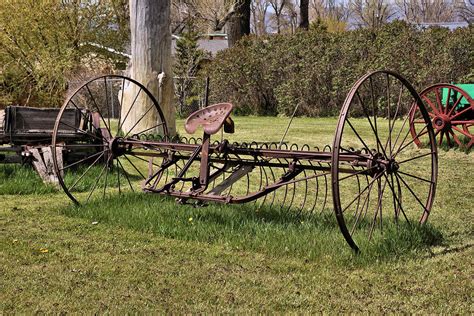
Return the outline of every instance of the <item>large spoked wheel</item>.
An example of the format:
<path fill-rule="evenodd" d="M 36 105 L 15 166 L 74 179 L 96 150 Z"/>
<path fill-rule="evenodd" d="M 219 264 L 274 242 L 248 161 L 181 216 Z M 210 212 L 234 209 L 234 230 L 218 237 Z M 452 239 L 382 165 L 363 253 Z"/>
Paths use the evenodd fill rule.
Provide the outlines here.
<path fill-rule="evenodd" d="M 75 90 L 73 94 L 67 98 L 59 112 L 53 132 L 53 164 L 61 186 L 74 203 L 79 204 L 95 198 L 103 198 L 107 195 L 139 190 L 147 177 L 150 166 L 154 164 L 149 155 L 150 151 L 143 143 L 136 140 L 160 137 L 168 138 L 168 131 L 164 116 L 155 98 L 143 85 L 132 79 L 117 75 L 105 75 L 88 81 Z"/>
<path fill-rule="evenodd" d="M 474 124 L 474 100 L 462 89 L 454 85 L 443 83 L 439 83 L 431 86 L 423 90 L 420 95 L 424 103 L 427 104 L 427 110 L 440 146 L 445 141 L 449 147 L 457 146 L 470 148 L 473 143 L 474 135 L 469 131 L 469 127 Z M 410 123 L 410 131 L 416 145 L 421 148 L 426 145 L 423 141 L 425 139 L 416 136 L 425 122 L 419 119 L 418 107 L 414 107 L 411 114 Z"/>
<path fill-rule="evenodd" d="M 388 71 L 377 71 L 365 75 L 355 83 L 345 100 L 339 119 L 333 146 L 331 175 L 332 179 L 333 200 L 336 217 L 342 233 L 351 247 L 357 251 L 360 245 L 370 241 L 387 230 L 400 225 L 409 225 L 426 222 L 432 207 L 435 193 L 437 174 L 437 151 L 435 137 L 429 116 L 420 98 L 409 82 L 396 73 Z M 409 115 L 413 106 L 417 106 L 424 123 L 421 127 L 418 137 L 426 136 L 428 146 L 419 150 L 414 144 L 414 139 L 410 137 Z M 352 161 L 346 160 L 348 153 L 358 158 Z M 365 181 L 359 181 L 358 177 L 365 177 Z"/>

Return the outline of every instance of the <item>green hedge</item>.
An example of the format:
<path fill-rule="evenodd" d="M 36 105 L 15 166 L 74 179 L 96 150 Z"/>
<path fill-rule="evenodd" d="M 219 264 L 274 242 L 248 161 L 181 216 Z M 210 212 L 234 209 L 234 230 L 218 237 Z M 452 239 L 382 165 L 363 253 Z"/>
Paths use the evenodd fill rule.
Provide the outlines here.
<path fill-rule="evenodd" d="M 474 82 L 474 37 L 473 26 L 452 31 L 444 28 L 432 28 L 421 30 L 402 21 L 395 21 L 377 30 L 361 29 L 338 33 L 330 33 L 323 27 L 317 25 L 307 32 L 299 32 L 293 35 L 269 35 L 265 37 L 246 37 L 235 46 L 218 54 L 205 73 L 211 77 L 211 102 L 231 101 L 236 107 L 236 113 L 241 114 L 268 115 L 290 115 L 299 102 L 298 115 L 316 116 L 337 115 L 350 86 L 361 76 L 371 70 L 386 69 L 397 71 L 410 80 L 419 91 L 429 84 L 440 82 Z"/>

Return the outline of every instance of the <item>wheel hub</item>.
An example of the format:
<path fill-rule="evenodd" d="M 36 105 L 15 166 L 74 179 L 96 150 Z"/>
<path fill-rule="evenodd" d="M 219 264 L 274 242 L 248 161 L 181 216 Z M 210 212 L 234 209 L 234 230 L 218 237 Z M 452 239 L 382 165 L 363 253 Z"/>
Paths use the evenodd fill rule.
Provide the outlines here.
<path fill-rule="evenodd" d="M 391 174 L 395 172 L 400 168 L 399 164 L 394 160 L 396 159 L 388 159 L 385 157 L 380 153 L 375 153 L 369 161 L 368 168 L 370 170 L 369 173 L 372 177 L 375 177 L 379 175 L 384 172 L 388 173 L 386 174 Z"/>
<path fill-rule="evenodd" d="M 444 114 L 440 114 L 435 117 L 434 117 L 432 121 L 433 123 L 433 127 L 437 130 L 439 131 L 444 130 L 449 130 L 451 127 L 451 122 L 450 117 Z"/>
<path fill-rule="evenodd" d="M 126 153 L 126 148 L 122 143 L 122 138 L 118 137 L 112 138 L 109 142 L 108 146 L 113 158 L 119 157 L 120 156 Z"/>

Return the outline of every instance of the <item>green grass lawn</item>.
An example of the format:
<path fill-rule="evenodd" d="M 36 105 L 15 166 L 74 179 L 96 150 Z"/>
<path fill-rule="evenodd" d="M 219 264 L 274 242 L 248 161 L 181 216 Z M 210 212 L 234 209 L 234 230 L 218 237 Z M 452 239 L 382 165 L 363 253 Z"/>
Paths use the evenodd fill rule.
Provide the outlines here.
<path fill-rule="evenodd" d="M 473 307 L 474 183 L 474 154 L 452 149 L 440 150 L 437 196 L 428 226 L 420 227 L 386 227 L 384 233 L 361 245 L 362 252 L 357 256 L 352 252 L 340 233 L 332 211 L 332 197 L 328 197 L 328 207 L 323 212 L 298 214 L 280 209 L 252 203 L 238 206 L 212 205 L 205 207 L 178 204 L 171 198 L 148 194 L 132 193 L 95 200 L 84 206 L 75 207 L 63 193 L 43 184 L 31 169 L 16 167 L 0 167 L 1 286 L 0 304 L 4 313 L 57 313 L 66 312 L 85 313 L 157 311 L 170 312 L 324 312 L 473 313 Z M 288 122 L 287 118 L 236 117 L 236 134 L 230 136 L 230 141 L 279 141 Z M 336 118 L 299 118 L 294 121 L 287 138 L 289 142 L 308 143 L 312 146 L 331 144 L 336 124 Z M 178 121 L 178 129 L 183 136 L 183 121 Z"/>

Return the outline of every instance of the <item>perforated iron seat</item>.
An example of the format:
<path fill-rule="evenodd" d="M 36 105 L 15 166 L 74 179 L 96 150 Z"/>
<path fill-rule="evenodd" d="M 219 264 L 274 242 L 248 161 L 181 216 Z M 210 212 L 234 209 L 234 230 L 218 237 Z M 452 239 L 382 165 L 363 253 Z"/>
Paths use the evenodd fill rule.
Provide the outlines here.
<path fill-rule="evenodd" d="M 187 133 L 192 134 L 196 131 L 199 126 L 203 126 L 204 132 L 210 135 L 217 133 L 222 127 L 225 121 L 232 111 L 233 105 L 229 103 L 218 103 L 199 110 L 191 114 L 187 119 L 185 123 L 185 129 Z"/>

